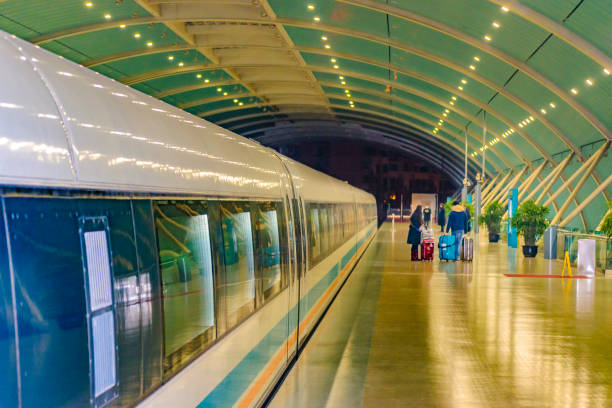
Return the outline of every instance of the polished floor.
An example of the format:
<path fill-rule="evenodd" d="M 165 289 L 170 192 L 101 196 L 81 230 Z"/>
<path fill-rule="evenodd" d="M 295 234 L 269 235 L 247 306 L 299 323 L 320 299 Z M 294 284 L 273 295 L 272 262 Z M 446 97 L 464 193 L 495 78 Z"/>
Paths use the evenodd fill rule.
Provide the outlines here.
<path fill-rule="evenodd" d="M 386 223 L 380 230 L 273 399 L 271 407 L 583 407 L 612 407 L 612 280 L 599 275 L 593 279 L 563 279 L 508 277 L 504 273 L 531 274 L 561 274 L 562 263 L 541 258 L 525 259 L 519 251 L 508 249 L 505 243 L 490 244 L 484 239 L 476 239 L 473 263 L 412 262 L 406 241 L 407 225 Z"/>

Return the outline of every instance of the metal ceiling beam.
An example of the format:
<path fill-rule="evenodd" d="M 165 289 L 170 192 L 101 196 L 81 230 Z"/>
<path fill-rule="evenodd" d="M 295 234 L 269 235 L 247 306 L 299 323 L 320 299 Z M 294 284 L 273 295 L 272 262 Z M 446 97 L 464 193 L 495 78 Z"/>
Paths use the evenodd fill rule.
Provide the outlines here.
<path fill-rule="evenodd" d="M 549 32 L 566 43 L 579 51 L 596 63 L 612 72 L 612 58 L 595 46 L 567 28 L 551 19 L 539 13 L 527 6 L 515 0 L 487 0 L 500 6 L 505 6 L 511 12 Z"/>
<path fill-rule="evenodd" d="M 351 110 L 372 114 L 382 117 L 392 118 L 397 121 L 420 130 L 435 138 L 443 140 L 447 143 L 450 144 L 460 153 L 462 147 L 450 140 L 442 138 L 440 135 L 434 134 L 431 130 L 412 122 L 375 111 L 359 108 L 357 107 Z M 229 108 L 225 108 L 203 114 L 197 115 L 204 117 L 246 108 L 246 106 L 238 107 L 233 106 Z M 296 100 L 295 102 L 289 103 L 276 104 L 276 105 L 287 106 L 321 106 L 321 104 L 312 103 Z M 347 109 L 347 107 L 330 103 L 329 106 L 334 108 Z M 469 160 L 475 163 L 477 163 L 470 154 Z"/>
<path fill-rule="evenodd" d="M 424 106 L 394 95 L 380 92 L 376 92 L 365 88 L 357 87 L 346 85 L 340 85 L 336 83 L 320 82 L 320 84 L 329 87 L 349 89 L 363 93 L 393 101 L 399 102 L 435 117 L 442 117 L 442 112 L 436 112 Z M 234 94 L 238 96 L 229 96 L 218 98 L 206 98 L 194 101 L 178 106 L 179 108 L 184 109 L 206 104 L 219 100 L 237 98 L 242 96 L 239 94 Z M 480 121 L 476 116 L 472 117 L 467 113 L 455 108 L 454 111 L 459 115 L 463 117 L 468 121 L 472 121 L 481 126 Z M 462 129 L 463 125 L 449 118 L 444 118 L 445 122 L 452 124 L 456 129 Z M 508 162 L 496 151 L 494 147 L 490 147 L 490 150 L 509 167 L 513 166 Z M 477 143 L 478 144 L 479 140 L 478 135 L 471 131 L 467 132 Z M 342 95 L 330 94 L 329 97 L 332 98 L 349 100 Z M 501 139 L 503 136 L 495 132 L 488 132 Z M 441 101 L 437 100 L 437 103 L 444 109 L 445 107 Z M 442 126 L 433 125 L 443 130 L 445 128 Z M 364 99 L 364 103 L 369 103 L 369 99 Z M 266 93 L 266 95 L 273 95 L 276 93 Z M 285 94 L 285 89 L 281 91 Z M 356 100 L 354 97 L 350 99 Z"/>
<path fill-rule="evenodd" d="M 423 50 L 386 38 L 349 29 L 293 19 L 284 18 L 273 20 L 263 19 L 211 18 L 207 16 L 190 15 L 183 18 L 141 18 L 101 23 L 73 28 L 39 36 L 30 40 L 38 44 L 74 35 L 117 27 L 122 24 L 129 25 L 147 24 L 151 22 L 227 22 L 265 24 L 271 23 L 306 28 L 359 38 L 389 46 L 431 60 L 472 78 L 495 90 L 509 99 L 516 103 L 521 100 L 485 78 L 462 66 Z M 524 73 L 556 95 L 567 103 L 593 126 L 607 139 L 612 139 L 612 133 L 601 121 L 574 98 L 554 83 L 524 63 L 482 41 L 453 28 L 422 16 L 394 7 L 370 0 L 338 0 L 355 6 L 364 7 L 379 12 L 396 16 L 425 26 L 469 44 L 501 60 Z M 580 157 L 581 153 L 569 138 L 556 135 L 572 150 Z M 535 109 L 528 107 L 523 109 L 544 123 L 549 122 Z"/>

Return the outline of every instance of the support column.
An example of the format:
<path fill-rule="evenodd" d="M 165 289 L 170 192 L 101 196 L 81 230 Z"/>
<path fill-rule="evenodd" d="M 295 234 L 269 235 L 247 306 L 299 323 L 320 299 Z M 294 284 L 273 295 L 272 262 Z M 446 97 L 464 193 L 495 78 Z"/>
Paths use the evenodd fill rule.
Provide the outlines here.
<path fill-rule="evenodd" d="M 520 179 L 527 170 L 528 168 L 526 164 L 521 171 L 514 177 L 510 183 L 500 186 L 502 187 L 494 197 L 490 200 L 491 202 L 496 201 L 501 201 L 508 190 L 512 189 Z M 503 203 L 507 202 L 504 199 Z"/>
<path fill-rule="evenodd" d="M 604 181 L 586 198 L 566 217 L 559 223 L 560 228 L 561 227 L 565 226 L 576 216 L 596 197 L 604 190 L 605 190 L 610 183 L 612 183 L 612 174 Z"/>
<path fill-rule="evenodd" d="M 541 166 L 536 169 L 529 177 L 525 182 L 520 185 L 518 189 L 519 191 L 519 201 L 521 200 L 522 196 L 524 196 L 534 182 L 539 176 L 548 163 L 549 162 L 545 159 Z"/>
<path fill-rule="evenodd" d="M 549 189 L 554 182 L 553 177 L 558 177 L 559 171 L 563 171 L 573 156 L 573 153 L 570 153 L 561 163 L 554 167 L 550 174 L 545 177 L 528 195 L 528 196 L 524 198 L 524 201 L 527 201 L 533 198 L 538 190 L 542 187 L 548 186 Z"/>
<path fill-rule="evenodd" d="M 474 218 L 473 223 L 474 233 L 477 234 L 479 233 L 479 224 L 478 220 L 481 214 L 481 185 L 483 181 L 483 178 L 481 174 L 478 174 L 477 176 L 474 194 L 475 201 L 474 202 Z"/>
<path fill-rule="evenodd" d="M 503 174 L 502 172 L 501 172 L 496 175 L 494 179 L 487 181 L 486 179 L 484 185 L 483 183 L 483 188 L 481 193 L 481 197 L 484 199 L 485 197 L 494 186 L 495 184 Z"/>
<path fill-rule="evenodd" d="M 562 206 L 557 213 L 551 222 L 551 225 L 553 225 L 559 221 L 571 203 L 571 202 L 580 190 L 591 174 L 594 169 L 601 159 L 606 151 L 608 147 L 610 142 L 608 141 L 591 157 L 592 161 L 588 166 L 585 171 L 578 183 L 573 189 L 569 197 Z M 585 167 L 586 163 L 581 168 L 576 174 L 580 173 L 583 168 Z"/>
<path fill-rule="evenodd" d="M 503 187 L 505 183 L 510 177 L 513 173 L 511 169 L 506 176 L 502 178 L 502 180 L 492 189 L 483 202 L 483 205 L 486 205 L 493 200 L 490 200 L 498 194 L 498 193 Z"/>
<path fill-rule="evenodd" d="M 461 201 L 466 203 L 467 199 L 467 190 L 469 185 L 468 174 L 468 134 L 467 129 L 468 131 L 467 125 L 464 131 L 465 140 L 464 161 L 464 172 L 463 187 L 461 193 Z"/>

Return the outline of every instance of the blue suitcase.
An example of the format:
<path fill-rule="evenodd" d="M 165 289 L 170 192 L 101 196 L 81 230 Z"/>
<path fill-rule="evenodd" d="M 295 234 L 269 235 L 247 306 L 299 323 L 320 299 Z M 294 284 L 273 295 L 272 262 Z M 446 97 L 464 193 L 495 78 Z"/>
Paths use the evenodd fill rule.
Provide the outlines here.
<path fill-rule="evenodd" d="M 441 235 L 438 242 L 439 252 L 439 256 L 440 260 L 444 260 L 448 261 L 456 259 L 456 255 L 455 238 L 453 235 Z"/>

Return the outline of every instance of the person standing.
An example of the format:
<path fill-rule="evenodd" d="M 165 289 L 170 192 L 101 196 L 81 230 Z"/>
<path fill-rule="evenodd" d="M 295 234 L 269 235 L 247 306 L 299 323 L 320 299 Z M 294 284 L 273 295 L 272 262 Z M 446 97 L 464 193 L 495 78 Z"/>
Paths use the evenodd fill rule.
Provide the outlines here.
<path fill-rule="evenodd" d="M 459 260 L 460 258 L 462 242 L 462 238 L 468 229 L 467 220 L 466 208 L 461 205 L 459 201 L 454 201 L 453 206 L 449 215 L 448 222 L 446 226 L 446 234 L 450 230 L 455 239 L 456 251 L 456 255 L 455 260 Z"/>
<path fill-rule="evenodd" d="M 437 215 L 437 220 L 438 226 L 439 224 L 441 228 L 441 232 L 444 232 L 444 227 L 446 223 L 446 215 L 444 205 L 443 203 L 440 203 Z"/>
<path fill-rule="evenodd" d="M 420 204 L 412 214 L 410 218 L 409 235 L 408 233 L 407 243 L 412 245 L 411 250 L 411 261 L 419 261 L 419 247 L 421 240 L 421 228 L 423 224 L 422 217 L 422 210 Z"/>
<path fill-rule="evenodd" d="M 431 208 L 430 210 L 429 206 L 425 206 L 423 213 L 424 224 L 425 228 L 429 228 L 430 227 L 431 217 Z"/>

